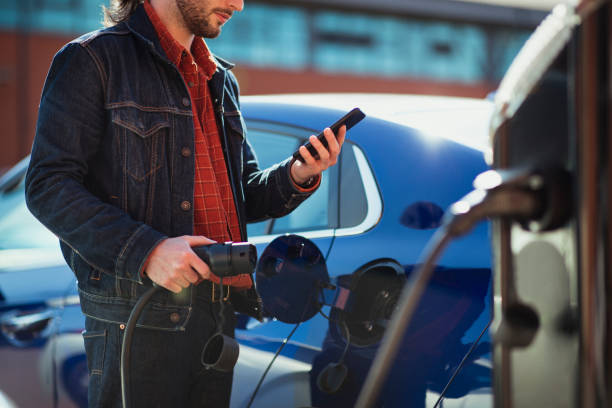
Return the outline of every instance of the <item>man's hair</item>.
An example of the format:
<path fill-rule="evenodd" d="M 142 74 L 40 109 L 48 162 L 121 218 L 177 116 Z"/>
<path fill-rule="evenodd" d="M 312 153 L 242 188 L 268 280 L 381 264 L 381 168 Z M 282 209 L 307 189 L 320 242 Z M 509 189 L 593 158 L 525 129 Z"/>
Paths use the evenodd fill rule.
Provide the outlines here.
<path fill-rule="evenodd" d="M 128 20 L 129 18 L 143 0 L 110 0 L 110 7 L 103 6 L 104 17 L 103 22 L 106 27 L 113 26 L 124 21 Z"/>

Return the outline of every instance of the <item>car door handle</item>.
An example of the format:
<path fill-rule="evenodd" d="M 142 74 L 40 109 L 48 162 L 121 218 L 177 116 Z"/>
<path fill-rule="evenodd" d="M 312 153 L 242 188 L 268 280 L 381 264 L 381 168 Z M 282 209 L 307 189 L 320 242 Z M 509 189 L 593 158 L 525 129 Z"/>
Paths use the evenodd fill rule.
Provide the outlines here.
<path fill-rule="evenodd" d="M 0 317 L 0 328 L 2 333 L 9 342 L 11 344 L 17 347 L 29 347 L 39 345 L 47 338 L 52 331 L 53 324 L 56 314 L 51 310 L 47 309 L 41 311 L 27 312 L 16 310 L 5 313 Z"/>

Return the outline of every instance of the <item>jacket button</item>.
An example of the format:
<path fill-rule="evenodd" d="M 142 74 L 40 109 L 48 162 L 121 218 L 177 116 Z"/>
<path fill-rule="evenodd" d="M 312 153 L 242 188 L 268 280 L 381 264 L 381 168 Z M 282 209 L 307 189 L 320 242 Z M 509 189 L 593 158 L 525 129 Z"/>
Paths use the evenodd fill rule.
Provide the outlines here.
<path fill-rule="evenodd" d="M 176 323 L 178 323 L 180 319 L 180 317 L 179 313 L 175 312 L 174 312 L 170 314 L 170 318 L 171 322 Z"/>
<path fill-rule="evenodd" d="M 191 203 L 188 201 L 183 201 L 180 206 L 181 206 L 181 209 L 185 211 L 189 211 L 191 208 Z"/>
<path fill-rule="evenodd" d="M 189 157 L 191 154 L 191 149 L 190 149 L 187 147 L 183 147 L 181 150 L 181 155 L 184 157 Z"/>
<path fill-rule="evenodd" d="M 186 107 L 190 106 L 190 102 L 189 98 L 184 97 L 182 100 L 183 105 Z"/>

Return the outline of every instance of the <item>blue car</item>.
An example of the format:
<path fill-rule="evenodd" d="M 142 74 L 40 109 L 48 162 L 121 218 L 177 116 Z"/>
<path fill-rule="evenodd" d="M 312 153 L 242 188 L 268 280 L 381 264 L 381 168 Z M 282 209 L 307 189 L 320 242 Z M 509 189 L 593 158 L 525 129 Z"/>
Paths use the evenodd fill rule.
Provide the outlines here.
<path fill-rule="evenodd" d="M 255 276 L 267 316 L 263 323 L 240 315 L 236 335 L 241 347 L 232 394 L 232 407 L 351 407 L 355 403 L 400 292 L 447 207 L 470 191 L 473 178 L 487 169 L 482 155 L 488 147 L 487 132 L 492 106 L 488 100 L 441 97 L 371 94 L 243 96 L 242 109 L 249 131 L 248 137 L 263 168 L 292 154 L 299 145 L 357 105 L 368 115 L 349 132 L 339 163 L 324 174 L 319 190 L 294 212 L 282 218 L 248 225 L 249 241 L 256 245 L 260 259 Z M 26 211 L 23 194 L 23 179 L 27 158 L 0 179 L 0 324 L 3 336 L 0 342 L 0 360 L 15 362 L 0 368 L 0 391 L 17 406 L 86 406 L 87 374 L 82 337 L 84 319 L 80 312 L 74 275 L 62 261 L 56 239 Z M 379 405 L 387 407 L 430 407 L 443 400 L 443 406 L 492 407 L 490 339 L 487 330 L 491 317 L 491 256 L 487 225 L 481 225 L 471 234 L 452 244 L 442 257 L 402 343 L 396 362 L 380 395 Z M 317 257 L 316 267 L 310 262 L 287 276 L 275 253 L 293 239 Z M 324 283 L 313 292 L 307 288 Z M 274 356 L 287 340 L 278 357 Z"/>

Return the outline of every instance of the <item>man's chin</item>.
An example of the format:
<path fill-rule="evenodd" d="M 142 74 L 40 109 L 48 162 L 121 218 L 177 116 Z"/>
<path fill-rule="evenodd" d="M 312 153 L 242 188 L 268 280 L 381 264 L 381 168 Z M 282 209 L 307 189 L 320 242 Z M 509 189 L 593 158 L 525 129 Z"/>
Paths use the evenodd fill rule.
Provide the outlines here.
<path fill-rule="evenodd" d="M 209 30 L 199 33 L 200 36 L 206 38 L 212 39 L 216 38 L 220 35 L 221 31 L 221 27 L 217 28 L 219 29 L 213 30 Z"/>

